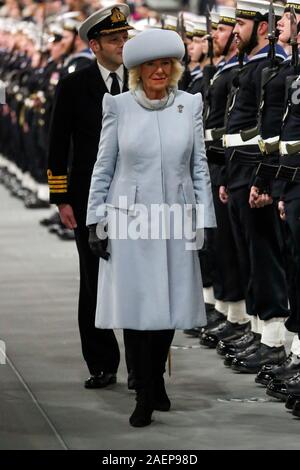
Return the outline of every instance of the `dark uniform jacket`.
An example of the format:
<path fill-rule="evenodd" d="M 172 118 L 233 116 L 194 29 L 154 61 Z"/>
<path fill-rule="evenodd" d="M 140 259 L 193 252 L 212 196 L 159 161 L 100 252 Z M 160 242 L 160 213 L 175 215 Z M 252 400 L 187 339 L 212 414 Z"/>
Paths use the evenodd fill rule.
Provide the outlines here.
<path fill-rule="evenodd" d="M 186 87 L 186 92 L 193 94 L 202 93 L 202 91 L 203 71 L 199 68 L 201 67 L 196 67 L 196 69 L 192 72 L 191 73 L 191 80 L 187 88 Z"/>
<path fill-rule="evenodd" d="M 222 63 L 218 68 L 217 71 L 211 81 L 211 83 L 205 97 L 205 106 L 204 121 L 205 129 L 222 129 L 225 125 L 225 119 L 228 96 L 231 90 L 232 81 L 237 72 L 239 66 L 237 57 L 235 56 L 226 63 Z M 224 178 L 224 153 L 222 149 L 222 141 L 220 140 L 207 142 L 206 146 L 207 150 L 207 154 L 212 184 L 216 186 L 220 186 Z"/>
<path fill-rule="evenodd" d="M 239 134 L 241 130 L 247 130 L 256 127 L 261 94 L 261 86 L 262 70 L 270 65 L 270 59 L 268 58 L 269 46 L 265 46 L 244 65 L 239 74 L 234 85 L 237 91 L 232 99 L 227 119 L 226 134 Z M 232 189 L 241 187 L 251 185 L 253 181 L 253 170 L 249 167 L 239 165 L 235 163 L 234 158 L 229 159 L 227 169 L 228 187 Z M 282 47 L 276 44 L 276 55 L 278 59 L 285 59 L 286 55 Z M 245 147 L 239 148 L 251 152 L 245 140 Z"/>
<path fill-rule="evenodd" d="M 102 122 L 102 102 L 104 94 L 108 92 L 96 62 L 89 66 L 62 79 L 58 84 L 52 117 L 48 158 L 48 179 L 50 190 L 50 202 L 57 204 L 67 203 L 72 205 L 74 209 L 82 211 L 84 217 L 86 210 L 91 177 L 97 154 Z M 71 144 L 72 148 L 70 157 Z M 125 87 L 123 91 L 127 91 Z"/>
<path fill-rule="evenodd" d="M 299 75 L 293 78 L 295 79 L 289 83 L 289 87 L 287 91 L 287 108 L 284 116 L 280 138 L 281 141 L 300 141 L 300 98 L 299 100 L 300 92 L 300 77 Z M 300 184 L 296 183 L 284 183 L 282 186 L 282 198 L 286 201 L 300 198 Z M 291 167 L 300 167 L 300 152 L 290 155 L 280 157 L 280 163 Z"/>

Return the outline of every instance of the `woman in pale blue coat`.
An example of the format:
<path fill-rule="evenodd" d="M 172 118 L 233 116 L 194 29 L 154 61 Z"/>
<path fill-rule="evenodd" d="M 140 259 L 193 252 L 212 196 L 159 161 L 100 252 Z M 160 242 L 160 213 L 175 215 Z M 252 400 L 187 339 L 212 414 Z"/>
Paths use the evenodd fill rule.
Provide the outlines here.
<path fill-rule="evenodd" d="M 215 227 L 215 217 L 203 137 L 201 95 L 191 95 L 177 90 L 177 83 L 181 74 L 180 60 L 184 53 L 184 46 L 178 34 L 171 31 L 153 29 L 141 33 L 126 43 L 123 52 L 124 63 L 129 70 L 129 92 L 117 96 L 105 95 L 103 103 L 103 123 L 97 161 L 94 168 L 90 191 L 87 220 L 90 231 L 90 245 L 95 254 L 101 257 L 99 272 L 96 326 L 100 328 L 124 328 L 125 348 L 133 362 L 132 367 L 136 383 L 137 403 L 129 422 L 134 426 L 144 426 L 151 423 L 151 416 L 154 409 L 169 411 L 170 402 L 165 390 L 163 376 L 168 353 L 175 329 L 189 329 L 206 323 L 204 303 L 202 293 L 202 281 L 197 250 L 203 227 Z M 162 204 L 178 213 L 176 226 L 166 210 L 159 220 L 153 215 Z M 183 229 L 184 237 L 177 231 L 183 223 L 191 222 L 194 238 Z M 105 233 L 103 227 L 108 229 L 108 239 L 104 240 Z"/>

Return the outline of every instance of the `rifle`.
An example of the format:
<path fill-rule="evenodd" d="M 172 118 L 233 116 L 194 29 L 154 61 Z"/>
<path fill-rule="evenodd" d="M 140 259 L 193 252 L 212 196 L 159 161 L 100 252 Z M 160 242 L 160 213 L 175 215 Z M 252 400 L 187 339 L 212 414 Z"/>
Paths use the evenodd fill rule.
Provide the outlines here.
<path fill-rule="evenodd" d="M 209 7 L 207 5 L 206 16 L 207 35 L 208 47 L 208 57 L 210 60 L 210 65 L 213 65 L 213 59 L 214 55 L 213 46 L 213 41 L 212 32 L 211 19 Z"/>
<path fill-rule="evenodd" d="M 190 81 L 190 73 L 188 67 L 189 59 L 186 41 L 186 31 L 184 21 L 184 14 L 183 12 L 179 12 L 177 20 L 177 24 L 176 29 L 177 32 L 180 36 L 184 44 L 185 49 L 185 53 L 183 61 L 184 69 L 183 78 L 182 76 L 181 83 L 181 87 L 184 91 L 187 88 Z"/>
<path fill-rule="evenodd" d="M 275 59 L 276 55 L 275 46 L 277 38 L 276 37 L 276 20 L 275 13 L 273 5 L 273 0 L 271 0 L 269 7 L 268 18 L 268 36 L 267 36 L 269 43 L 269 57 L 271 61 L 271 68 L 275 63 Z"/>
<path fill-rule="evenodd" d="M 295 10 L 293 6 L 291 6 L 290 9 L 290 25 L 291 33 L 290 44 L 292 47 L 292 54 L 291 65 L 294 66 L 295 71 L 297 74 L 297 70 L 299 62 L 298 50 L 297 35 L 297 20 Z"/>
<path fill-rule="evenodd" d="M 276 59 L 276 51 L 275 47 L 277 39 L 276 36 L 276 18 L 274 9 L 273 4 L 273 0 L 271 0 L 269 7 L 268 18 L 268 34 L 267 38 L 269 42 L 269 51 L 268 56 L 270 60 L 270 66 L 263 69 L 262 72 L 261 80 L 260 101 L 258 109 L 257 118 L 257 124 L 254 128 L 241 131 L 241 136 L 242 140 L 246 142 L 259 134 L 261 129 L 261 121 L 264 104 L 265 87 L 269 81 L 277 75 L 278 71 L 278 62 Z"/>
<path fill-rule="evenodd" d="M 208 107 L 209 99 L 209 90 L 211 83 L 211 81 L 217 70 L 217 68 L 213 62 L 214 55 L 212 30 L 210 12 L 207 6 L 206 17 L 207 33 L 208 33 L 206 37 L 208 42 L 208 52 L 207 56 L 208 56 L 210 62 L 203 68 L 203 86 L 202 84 L 204 108 L 203 115 L 206 116 Z"/>

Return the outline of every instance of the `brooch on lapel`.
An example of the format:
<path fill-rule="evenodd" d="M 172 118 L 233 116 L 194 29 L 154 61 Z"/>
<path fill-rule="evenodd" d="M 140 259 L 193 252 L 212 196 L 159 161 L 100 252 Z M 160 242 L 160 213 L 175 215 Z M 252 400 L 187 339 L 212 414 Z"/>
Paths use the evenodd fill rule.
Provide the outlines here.
<path fill-rule="evenodd" d="M 184 106 L 182 105 L 178 105 L 177 109 L 178 107 L 178 112 L 181 113 L 183 112 Z"/>

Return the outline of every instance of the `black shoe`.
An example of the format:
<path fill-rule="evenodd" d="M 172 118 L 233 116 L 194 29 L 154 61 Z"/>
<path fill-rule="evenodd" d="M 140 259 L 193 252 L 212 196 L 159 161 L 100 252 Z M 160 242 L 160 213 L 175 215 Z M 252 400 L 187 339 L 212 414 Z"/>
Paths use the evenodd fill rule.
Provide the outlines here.
<path fill-rule="evenodd" d="M 64 227 L 57 230 L 56 233 L 60 239 L 69 241 L 70 240 L 75 240 L 75 237 L 74 230 Z"/>
<path fill-rule="evenodd" d="M 154 400 L 153 407 L 155 410 L 162 411 L 166 412 L 170 410 L 171 404 L 170 400 L 166 392 L 164 380 L 165 379 L 161 378 L 154 382 Z"/>
<path fill-rule="evenodd" d="M 282 362 L 286 359 L 286 354 L 284 346 L 278 347 L 270 347 L 262 343 L 261 343 L 258 349 L 251 355 L 244 359 L 234 359 L 231 366 L 233 370 L 240 372 L 247 373 L 258 373 L 262 366 L 266 364 L 278 364 Z"/>
<path fill-rule="evenodd" d="M 297 400 L 300 400 L 300 395 L 290 395 L 290 393 L 287 397 L 286 401 L 285 406 L 287 409 L 292 410 Z"/>
<path fill-rule="evenodd" d="M 141 391 L 137 391 L 137 395 L 136 400 L 137 401 L 136 406 L 132 414 L 129 419 L 131 426 L 136 427 L 144 427 L 150 425 L 152 421 L 152 414 L 154 410 L 153 403 L 152 399 L 146 394 Z"/>
<path fill-rule="evenodd" d="M 295 416 L 300 417 L 300 400 L 297 400 L 294 405 L 292 413 L 294 417 Z"/>
<path fill-rule="evenodd" d="M 235 340 L 223 340 L 219 341 L 216 349 L 218 353 L 223 356 L 227 354 L 235 354 L 239 353 L 249 347 L 254 341 L 259 342 L 261 338 L 261 335 L 251 332 L 253 331 L 249 331 L 241 337 Z"/>
<path fill-rule="evenodd" d="M 48 228 L 49 233 L 53 233 L 57 234 L 58 232 L 64 228 L 64 225 L 60 222 L 56 224 L 51 224 Z"/>
<path fill-rule="evenodd" d="M 284 361 L 278 365 L 268 366 L 263 366 L 261 370 L 258 373 L 257 377 L 255 378 L 255 382 L 260 384 L 267 385 L 271 379 L 277 378 L 280 379 L 286 379 L 290 378 L 300 371 L 300 356 L 297 356 L 292 353 L 291 352 L 287 358 Z"/>
<path fill-rule="evenodd" d="M 25 188 L 20 188 L 17 192 L 16 190 L 15 196 L 20 199 L 25 200 L 31 193 L 31 191 Z"/>
<path fill-rule="evenodd" d="M 0 182 L 1 184 L 4 183 L 6 175 L 8 171 L 6 167 L 0 167 Z"/>
<path fill-rule="evenodd" d="M 233 361 L 235 358 L 239 359 L 243 359 L 247 357 L 257 351 L 258 348 L 260 343 L 256 342 L 253 342 L 253 343 L 243 350 L 238 351 L 240 352 L 232 353 L 227 353 L 224 360 L 224 365 L 227 366 L 231 366 Z"/>
<path fill-rule="evenodd" d="M 206 333 L 212 329 L 213 329 L 221 327 L 223 328 L 226 322 L 227 318 L 225 315 L 213 308 L 212 310 L 208 311 L 206 311 L 207 317 L 207 324 L 203 327 L 201 329 L 201 334 Z"/>
<path fill-rule="evenodd" d="M 300 395 L 300 372 L 298 372 L 292 377 L 286 380 L 286 382 L 288 394 L 299 395 Z"/>
<path fill-rule="evenodd" d="M 241 325 L 237 323 L 232 323 L 226 320 L 224 327 L 216 331 L 210 330 L 210 332 L 203 333 L 200 339 L 200 344 L 206 346 L 210 348 L 215 348 L 220 340 L 224 340 L 225 339 L 230 340 L 237 339 L 243 336 L 246 332 L 250 331 L 250 322 Z"/>
<path fill-rule="evenodd" d="M 17 177 L 12 177 L 10 183 L 9 190 L 12 196 L 16 196 L 17 193 L 22 187 L 20 180 L 17 179 Z"/>
<path fill-rule="evenodd" d="M 37 195 L 33 194 L 32 196 L 32 194 L 25 198 L 24 203 L 26 208 L 33 209 L 49 208 L 50 206 L 49 202 L 48 201 L 44 201 L 38 198 Z"/>
<path fill-rule="evenodd" d="M 60 222 L 60 217 L 58 212 L 54 212 L 50 217 L 45 218 L 39 221 L 40 225 L 48 227 L 55 224 L 59 224 L 61 221 Z"/>
<path fill-rule="evenodd" d="M 218 327 L 219 324 L 223 322 L 226 322 L 227 317 L 222 313 L 215 309 L 208 311 L 207 313 L 207 325 L 203 328 L 203 332 L 209 328 L 213 328 Z"/>
<path fill-rule="evenodd" d="M 215 310 L 215 306 L 214 304 L 206 303 L 205 302 L 205 306 L 206 314 L 208 315 Z"/>
<path fill-rule="evenodd" d="M 189 336 L 198 338 L 201 333 L 202 327 L 194 327 L 196 328 L 188 329 L 187 329 L 183 331 L 184 333 L 185 334 Z"/>
<path fill-rule="evenodd" d="M 300 373 L 296 373 L 293 377 L 285 380 L 277 379 L 273 379 L 268 383 L 267 388 L 267 394 L 274 397 L 281 399 L 282 401 L 286 401 L 289 395 L 300 395 Z"/>
<path fill-rule="evenodd" d="M 266 391 L 267 395 L 274 397 L 281 400 L 282 401 L 286 401 L 288 395 L 286 383 L 282 380 L 278 379 L 273 379 L 268 383 Z"/>
<path fill-rule="evenodd" d="M 104 373 L 104 372 L 99 375 L 92 375 L 89 379 L 85 381 L 84 386 L 85 388 L 90 389 L 98 389 L 107 387 L 108 385 L 115 384 L 117 380 L 117 378 L 116 374 L 108 373 Z"/>

